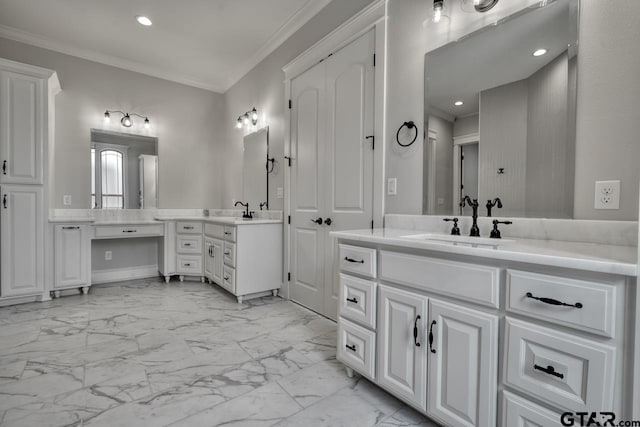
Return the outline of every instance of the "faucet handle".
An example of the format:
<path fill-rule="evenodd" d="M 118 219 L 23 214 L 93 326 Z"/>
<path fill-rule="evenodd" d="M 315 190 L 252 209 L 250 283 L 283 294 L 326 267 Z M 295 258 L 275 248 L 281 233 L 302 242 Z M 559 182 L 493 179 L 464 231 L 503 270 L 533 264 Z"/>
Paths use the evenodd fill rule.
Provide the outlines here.
<path fill-rule="evenodd" d="M 458 219 L 457 217 L 455 218 L 444 218 L 443 221 L 448 222 L 452 222 L 454 223 L 452 228 L 451 231 L 451 235 L 460 235 L 460 230 L 458 226 Z"/>
<path fill-rule="evenodd" d="M 493 225 L 493 228 L 490 234 L 490 238 L 495 238 L 499 239 L 501 238 L 501 234 L 499 229 L 498 228 L 498 224 L 503 224 L 508 225 L 514 223 L 511 221 L 504 221 L 494 220 L 492 221 Z"/>

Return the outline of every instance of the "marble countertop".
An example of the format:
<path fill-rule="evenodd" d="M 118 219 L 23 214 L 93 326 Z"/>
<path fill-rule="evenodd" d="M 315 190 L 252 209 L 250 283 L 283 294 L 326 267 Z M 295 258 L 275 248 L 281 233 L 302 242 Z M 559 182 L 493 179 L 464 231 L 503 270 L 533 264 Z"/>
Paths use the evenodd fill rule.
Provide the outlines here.
<path fill-rule="evenodd" d="M 203 216 L 157 216 L 155 220 L 162 221 L 198 221 L 228 225 L 245 225 L 268 224 L 280 224 L 284 221 L 280 219 L 267 219 L 257 218 L 246 220 L 236 217 L 219 217 L 211 216 L 207 217 Z"/>
<path fill-rule="evenodd" d="M 503 236 L 504 240 L 498 247 L 485 246 L 481 247 L 474 247 L 430 240 L 424 240 L 405 237 L 407 236 L 430 233 L 425 231 L 390 228 L 373 229 L 330 232 L 332 236 L 347 240 L 437 251 L 447 253 L 537 264 L 550 266 L 636 277 L 638 273 L 637 248 L 630 246 L 620 246 L 589 243 L 526 239 Z"/>

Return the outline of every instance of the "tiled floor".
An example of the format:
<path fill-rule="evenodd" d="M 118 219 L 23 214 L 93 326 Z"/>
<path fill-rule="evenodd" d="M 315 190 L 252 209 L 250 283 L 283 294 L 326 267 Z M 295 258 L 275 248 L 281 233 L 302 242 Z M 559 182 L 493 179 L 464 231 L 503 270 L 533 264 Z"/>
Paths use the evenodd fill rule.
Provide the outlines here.
<path fill-rule="evenodd" d="M 0 426 L 66 426 L 70 425 L 129 426 L 369 426 L 435 426 L 425 418 L 362 378 L 349 379 L 335 357 L 336 327 L 334 323 L 290 302 L 271 297 L 251 301 L 239 306 L 234 298 L 213 286 L 190 282 L 165 284 L 159 280 L 120 283 L 108 286 L 94 286 L 88 296 L 74 295 L 47 302 L 0 308 Z"/>

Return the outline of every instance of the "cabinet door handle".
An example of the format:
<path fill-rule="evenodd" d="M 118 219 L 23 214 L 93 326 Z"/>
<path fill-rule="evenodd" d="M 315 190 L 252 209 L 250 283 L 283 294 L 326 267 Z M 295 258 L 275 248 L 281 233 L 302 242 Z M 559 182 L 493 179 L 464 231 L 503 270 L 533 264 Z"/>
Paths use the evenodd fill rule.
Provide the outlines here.
<path fill-rule="evenodd" d="M 188 230 L 192 230 L 195 228 L 192 226 L 184 226 L 183 229 Z"/>
<path fill-rule="evenodd" d="M 355 298 L 346 298 L 346 301 L 356 304 L 358 304 L 358 300 L 354 297 Z"/>
<path fill-rule="evenodd" d="M 190 267 L 192 265 L 189 263 L 184 263 L 185 268 L 186 267 Z"/>
<path fill-rule="evenodd" d="M 228 276 L 224 276 L 224 280 L 228 281 L 230 277 Z"/>
<path fill-rule="evenodd" d="M 433 320 L 430 326 L 429 337 L 429 342 L 430 352 L 435 354 L 437 352 L 436 351 L 433 347 L 434 336 L 433 333 L 433 326 L 434 326 L 438 323 L 434 320 Z"/>
<path fill-rule="evenodd" d="M 557 372 L 553 366 L 549 365 L 545 368 L 536 364 L 534 364 L 534 369 L 545 373 L 552 376 L 562 379 L 564 378 L 564 374 Z"/>
<path fill-rule="evenodd" d="M 417 324 L 421 317 L 420 315 L 417 315 L 415 319 L 413 331 L 414 343 L 416 347 L 420 347 L 422 345 L 417 341 L 418 333 L 418 328 Z"/>
<path fill-rule="evenodd" d="M 352 345 L 346 344 L 345 347 L 350 350 L 354 352 L 356 352 L 356 345 Z"/>
<path fill-rule="evenodd" d="M 225 235 L 230 235 L 233 233 L 229 232 L 224 232 Z"/>
<path fill-rule="evenodd" d="M 346 257 L 345 256 L 345 261 L 352 263 L 360 263 L 364 264 L 364 260 L 357 260 L 352 258 Z"/>
<path fill-rule="evenodd" d="M 136 230 L 123 230 L 123 233 L 135 233 L 138 231 Z"/>
<path fill-rule="evenodd" d="M 580 309 L 583 308 L 583 304 L 579 302 L 572 304 L 565 303 L 551 298 L 542 297 L 538 297 L 534 296 L 531 292 L 527 292 L 525 297 L 529 298 L 542 302 L 546 304 L 558 306 L 563 306 L 572 307 Z"/>
<path fill-rule="evenodd" d="M 63 226 L 62 229 L 65 230 L 76 230 L 81 228 L 78 226 Z"/>
<path fill-rule="evenodd" d="M 7 208 L 7 196 L 8 195 L 4 194 L 3 199 L 3 206 L 6 210 Z"/>
<path fill-rule="evenodd" d="M 3 170 L 3 174 L 6 175 L 7 175 L 7 160 L 5 160 L 4 159 L 2 168 Z"/>
<path fill-rule="evenodd" d="M 229 251 L 225 251 L 224 254 L 225 255 L 230 255 L 230 252 Z"/>
<path fill-rule="evenodd" d="M 185 243 L 184 246 L 187 247 L 191 247 L 191 244 L 189 243 Z"/>

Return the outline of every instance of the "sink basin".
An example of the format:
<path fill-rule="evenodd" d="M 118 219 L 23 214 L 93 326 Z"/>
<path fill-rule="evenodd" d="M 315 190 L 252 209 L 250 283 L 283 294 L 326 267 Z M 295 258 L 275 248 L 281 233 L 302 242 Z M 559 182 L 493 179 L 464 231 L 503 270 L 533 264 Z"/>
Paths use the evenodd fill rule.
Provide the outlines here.
<path fill-rule="evenodd" d="M 502 245 L 514 242 L 514 240 L 504 239 L 497 239 L 481 237 L 462 236 L 458 236 L 440 233 L 425 233 L 423 234 L 419 234 L 403 236 L 401 237 L 405 238 L 419 240 L 427 240 L 435 243 L 450 244 L 456 246 L 479 247 L 483 247 L 496 248 Z"/>

